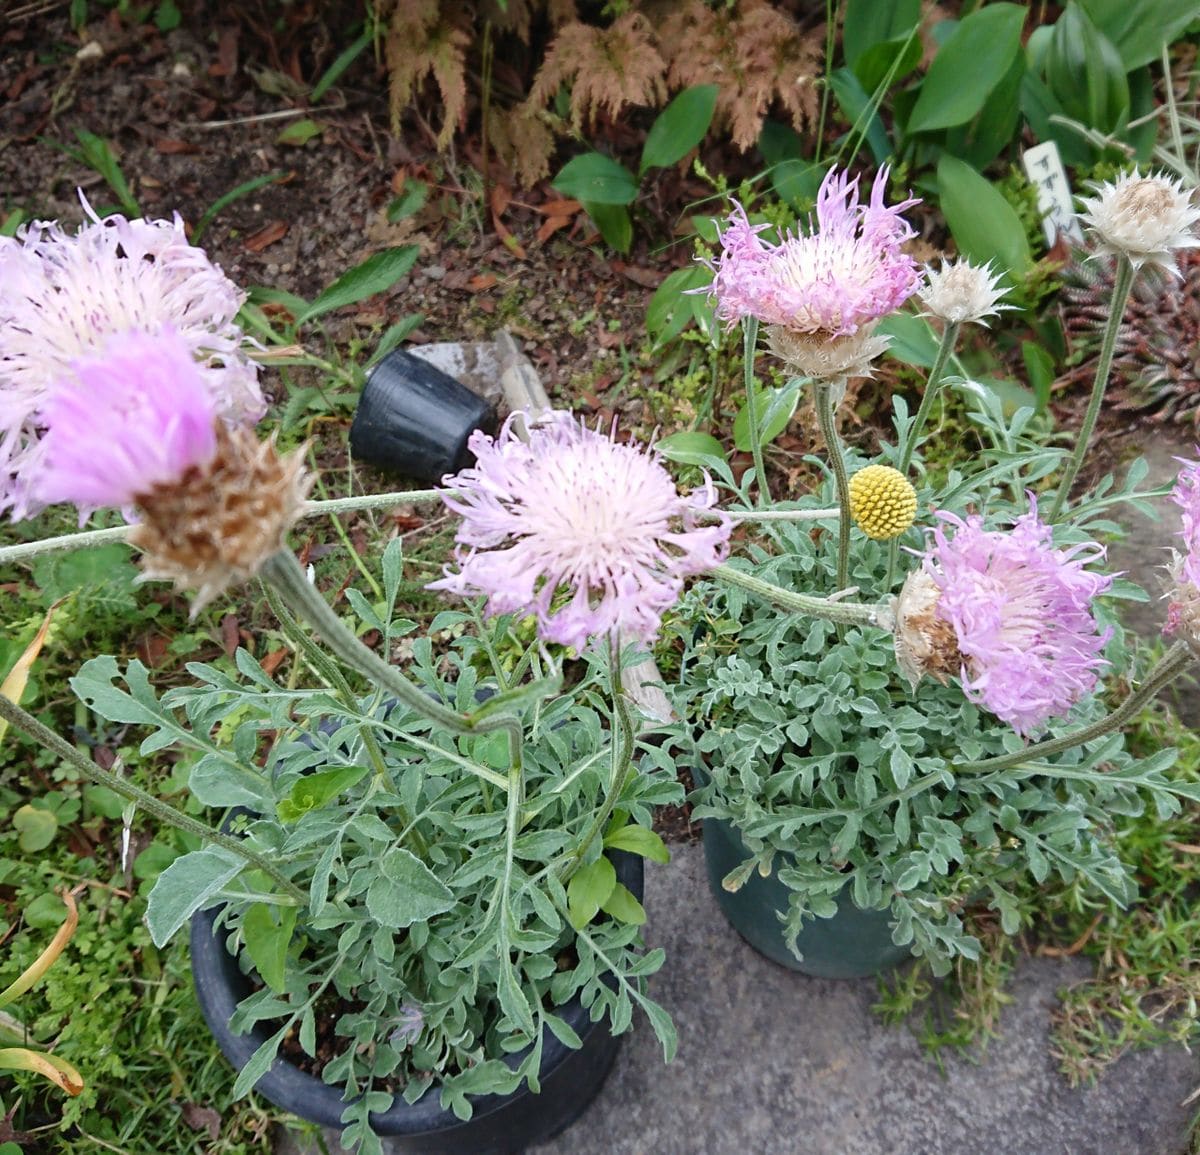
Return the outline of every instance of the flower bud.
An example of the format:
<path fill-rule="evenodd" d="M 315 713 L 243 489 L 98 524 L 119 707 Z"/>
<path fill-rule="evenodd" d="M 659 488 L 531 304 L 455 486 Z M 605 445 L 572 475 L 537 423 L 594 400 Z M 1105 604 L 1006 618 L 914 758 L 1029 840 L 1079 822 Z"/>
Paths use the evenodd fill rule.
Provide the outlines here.
<path fill-rule="evenodd" d="M 1179 275 L 1174 253 L 1177 249 L 1197 247 L 1198 241 L 1191 229 L 1200 217 L 1200 210 L 1193 206 L 1190 193 L 1177 181 L 1162 175 L 1142 176 L 1135 172 L 1097 186 L 1097 197 L 1083 199 L 1084 211 L 1081 216 L 1099 238 L 1099 251 L 1117 256 L 1125 255 L 1136 269 L 1145 264 L 1154 265 L 1173 275 Z"/>

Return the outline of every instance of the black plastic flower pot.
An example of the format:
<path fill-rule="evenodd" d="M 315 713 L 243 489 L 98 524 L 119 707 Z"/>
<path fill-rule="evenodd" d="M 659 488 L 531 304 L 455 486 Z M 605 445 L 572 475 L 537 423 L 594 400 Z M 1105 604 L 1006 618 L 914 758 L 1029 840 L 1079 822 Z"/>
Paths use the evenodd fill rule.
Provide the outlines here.
<path fill-rule="evenodd" d="M 622 1036 L 613 1036 L 606 1021 L 595 1022 L 577 997 L 556 1011 L 582 1039 L 582 1048 L 572 1050 L 546 1030 L 539 1074 L 541 1094 L 532 1094 L 524 1082 L 513 1094 L 472 1097 L 473 1117 L 465 1122 L 441 1107 L 436 1085 L 411 1106 L 398 1097 L 389 1111 L 371 1114 L 372 1125 L 378 1135 L 388 1137 L 387 1151 L 415 1155 L 514 1155 L 537 1143 L 544 1142 L 571 1124 L 598 1094 L 614 1062 Z M 198 1002 L 219 1047 L 239 1071 L 272 1032 L 261 1026 L 248 1034 L 234 1035 L 228 1025 L 237 1004 L 252 993 L 252 980 L 241 972 L 237 957 L 229 953 L 215 925 L 219 907 L 196 913 L 190 927 L 192 968 Z M 345 1104 L 340 1087 L 328 1085 L 279 1057 L 254 1089 L 280 1108 L 324 1127 L 339 1129 Z M 644 890 L 643 859 L 616 851 L 611 855 L 619 880 L 641 900 Z M 524 1058 L 524 1052 L 504 1060 L 514 1067 Z"/>
<path fill-rule="evenodd" d="M 449 375 L 424 360 L 402 350 L 395 350 L 379 360 L 364 384 L 350 432 L 351 454 L 358 460 L 429 483 L 439 482 L 443 476 L 472 464 L 473 457 L 466 445 L 474 430 L 496 431 L 496 413 L 491 404 Z"/>
<path fill-rule="evenodd" d="M 708 818 L 703 823 L 703 845 L 710 888 L 727 920 L 756 951 L 785 968 L 815 977 L 843 979 L 864 977 L 888 970 L 912 956 L 908 948 L 894 944 L 889 926 L 890 914 L 887 910 L 860 910 L 845 890 L 839 895 L 836 915 L 806 922 L 796 942 L 804 959 L 798 960 L 785 943 L 780 915 L 787 911 L 790 891 L 774 872 L 764 879 L 756 870 L 736 892 L 725 891 L 721 880 L 751 857 L 734 826 L 727 821 Z"/>

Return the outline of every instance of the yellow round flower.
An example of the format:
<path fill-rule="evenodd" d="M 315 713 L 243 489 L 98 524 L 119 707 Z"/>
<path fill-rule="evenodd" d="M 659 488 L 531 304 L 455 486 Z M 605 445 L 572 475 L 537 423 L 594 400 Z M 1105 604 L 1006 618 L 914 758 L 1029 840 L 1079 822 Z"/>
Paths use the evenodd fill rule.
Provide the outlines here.
<path fill-rule="evenodd" d="M 917 498 L 914 488 L 900 472 L 889 466 L 871 465 L 857 472 L 849 482 L 850 506 L 854 521 L 870 538 L 884 540 L 899 536 L 913 524 L 917 508 Z"/>

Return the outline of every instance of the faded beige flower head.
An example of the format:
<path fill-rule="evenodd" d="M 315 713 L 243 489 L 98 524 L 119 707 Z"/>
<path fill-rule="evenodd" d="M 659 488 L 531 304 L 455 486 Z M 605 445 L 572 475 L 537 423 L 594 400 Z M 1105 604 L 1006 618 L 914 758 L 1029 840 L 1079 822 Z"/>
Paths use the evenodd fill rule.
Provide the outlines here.
<path fill-rule="evenodd" d="M 924 676 L 929 675 L 944 686 L 950 676 L 959 676 L 964 663 L 952 624 L 937 614 L 937 605 L 941 595 L 940 587 L 924 569 L 918 568 L 909 573 L 898 596 L 892 599 L 891 608 L 895 619 L 894 644 L 897 665 L 911 688 L 915 689 Z"/>
<path fill-rule="evenodd" d="M 888 348 L 890 340 L 887 336 L 874 336 L 875 323 L 860 326 L 856 333 L 833 337 L 826 333 L 807 334 L 781 325 L 769 325 L 765 331 L 770 352 L 782 360 L 787 371 L 792 375 L 820 380 L 850 377 L 868 377 L 873 375 L 873 361 Z"/>
<path fill-rule="evenodd" d="M 1147 264 L 1156 266 L 1173 275 L 1179 274 L 1174 254 L 1176 250 L 1197 247 L 1200 243 L 1192 230 L 1200 216 L 1200 209 L 1194 205 L 1189 191 L 1177 180 L 1161 174 L 1143 176 L 1135 172 L 1096 186 L 1096 197 L 1083 199 L 1082 220 L 1092 229 L 1099 241 L 1099 252 L 1128 258 L 1136 270 Z"/>
<path fill-rule="evenodd" d="M 918 290 L 918 295 L 925 306 L 924 314 L 939 318 L 948 323 L 957 324 L 972 322 L 987 324 L 984 318 L 997 315 L 999 311 L 1014 307 L 998 303 L 1007 290 L 999 286 L 1000 274 L 992 271 L 990 264 L 977 266 L 964 259 L 943 262 L 941 269 L 926 268 L 926 284 Z"/>

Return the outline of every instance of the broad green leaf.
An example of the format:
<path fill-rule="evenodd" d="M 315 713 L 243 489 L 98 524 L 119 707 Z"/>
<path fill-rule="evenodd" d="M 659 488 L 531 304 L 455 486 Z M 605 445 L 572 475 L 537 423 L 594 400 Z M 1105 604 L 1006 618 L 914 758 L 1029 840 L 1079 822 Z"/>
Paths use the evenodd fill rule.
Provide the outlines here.
<path fill-rule="evenodd" d="M 622 884 L 618 882 L 608 897 L 601 905 L 602 910 L 618 921 L 630 925 L 639 926 L 644 924 L 646 920 L 645 910 L 633 894 Z"/>
<path fill-rule="evenodd" d="M 1066 114 L 1085 125 L 1107 133 L 1117 130 L 1129 116 L 1129 88 L 1120 54 L 1114 45 L 1094 24 L 1083 9 L 1075 4 L 1069 4 L 1056 24 L 1043 62 L 1044 76 L 1050 90 Z"/>
<path fill-rule="evenodd" d="M 286 823 L 294 822 L 310 811 L 321 807 L 358 782 L 369 772 L 366 766 L 351 766 L 305 774 L 295 782 L 287 798 L 280 800 L 276 808 L 279 819 Z"/>
<path fill-rule="evenodd" d="M 386 216 L 389 223 L 395 224 L 416 213 L 423 207 L 426 202 L 428 194 L 428 185 L 420 181 L 407 181 L 404 186 L 401 194 L 390 202 L 386 211 Z"/>
<path fill-rule="evenodd" d="M 713 436 L 699 431 L 680 431 L 656 442 L 655 447 L 666 458 L 671 461 L 708 468 L 725 463 L 726 457 L 724 449 L 720 442 Z"/>
<path fill-rule="evenodd" d="M 552 183 L 553 187 L 564 195 L 585 203 L 616 205 L 628 205 L 636 199 L 638 186 L 635 176 L 622 165 L 601 153 L 592 152 L 572 159 L 560 171 Z"/>
<path fill-rule="evenodd" d="M 1036 399 L 1036 413 L 1044 413 L 1049 404 L 1051 389 L 1056 376 L 1054 359 L 1042 345 L 1035 341 L 1022 341 L 1021 350 L 1026 371 L 1030 386 Z"/>
<path fill-rule="evenodd" d="M 395 847 L 378 862 L 378 874 L 367 890 L 366 905 L 371 917 L 384 926 L 394 929 L 403 929 L 419 922 L 425 922 L 456 905 L 453 894 L 422 861 L 406 849 Z"/>
<path fill-rule="evenodd" d="M 843 25 L 843 51 L 846 64 L 853 69 L 864 53 L 874 46 L 907 35 L 917 24 L 920 18 L 920 0 L 847 0 Z"/>
<path fill-rule="evenodd" d="M 852 69 L 866 93 L 874 93 L 882 84 L 895 85 L 917 67 L 921 60 L 924 45 L 914 29 L 909 34 L 874 45 L 863 54 Z"/>
<path fill-rule="evenodd" d="M 908 364 L 927 369 L 934 365 L 940 342 L 924 319 L 909 313 L 897 312 L 883 318 L 876 331 L 891 338 L 888 355 Z"/>
<path fill-rule="evenodd" d="M 19 808 L 13 815 L 12 821 L 14 829 L 18 832 L 20 849 L 26 853 L 34 853 L 48 847 L 53 841 L 58 829 L 58 820 L 54 813 L 28 804 Z"/>
<path fill-rule="evenodd" d="M 1200 19 L 1200 3 L 1193 0 L 1077 0 L 1096 26 L 1118 49 L 1127 72 L 1159 59 L 1163 44 L 1173 43 L 1188 25 Z"/>
<path fill-rule="evenodd" d="M 619 253 L 628 253 L 632 240 L 632 220 L 626 206 L 584 201 L 583 207 L 601 234 L 606 244 Z"/>
<path fill-rule="evenodd" d="M 296 317 L 296 324 L 300 325 L 331 311 L 362 300 L 388 290 L 410 272 L 419 252 L 419 246 L 407 245 L 387 249 L 373 254 L 360 264 L 339 277 Z"/>
<path fill-rule="evenodd" d="M 670 859 L 670 853 L 661 837 L 651 829 L 634 824 L 629 824 L 610 834 L 604 840 L 605 848 L 620 849 L 660 863 L 667 863 Z"/>
<path fill-rule="evenodd" d="M 912 133 L 946 128 L 965 123 L 979 113 L 991 92 L 1008 72 L 1016 55 L 1021 51 L 1021 32 L 1028 10 L 1022 5 L 1000 2 L 978 9 L 962 20 L 935 57 L 922 84 L 918 98 L 907 123 L 907 132 Z"/>
<path fill-rule="evenodd" d="M 699 264 L 676 270 L 667 276 L 654 292 L 647 307 L 646 318 L 646 328 L 656 347 L 661 347 L 676 337 L 693 318 L 693 306 L 694 295 L 689 290 L 707 287 L 712 281 L 712 272 Z"/>
<path fill-rule="evenodd" d="M 242 934 L 246 949 L 258 972 L 268 987 L 277 992 L 283 992 L 286 958 L 297 916 L 296 908 L 264 903 L 254 903 L 247 909 L 242 921 Z"/>
<path fill-rule="evenodd" d="M 786 428 L 798 406 L 800 391 L 800 382 L 794 379 L 781 387 L 758 391 L 758 421 L 760 441 L 763 445 L 768 444 Z M 736 449 L 743 452 L 751 451 L 749 416 L 747 408 L 743 406 L 735 419 L 733 432 Z"/>
<path fill-rule="evenodd" d="M 382 335 L 367 363 L 368 366 L 375 364 L 404 341 L 424 320 L 424 314 L 408 314 L 389 327 Z"/>
<path fill-rule="evenodd" d="M 209 846 L 179 857 L 161 873 L 149 896 L 145 920 L 155 945 L 163 947 L 195 912 L 208 904 L 245 866 L 244 859 L 223 847 Z"/>
<path fill-rule="evenodd" d="M 599 859 L 580 868 L 570 879 L 567 886 L 568 910 L 569 921 L 576 930 L 582 929 L 592 920 L 618 884 L 614 866 L 602 855 Z"/>
<path fill-rule="evenodd" d="M 650 167 L 665 167 L 675 164 L 702 141 L 710 126 L 719 89 L 718 85 L 700 85 L 683 90 L 663 110 L 649 130 L 643 150 L 639 171 L 642 175 Z"/>
<path fill-rule="evenodd" d="M 1032 264 L 1032 256 L 1024 227 L 1014 209 L 988 181 L 966 163 L 944 153 L 939 162 L 937 172 L 942 210 L 961 254 L 981 263 L 994 261 L 998 269 L 1009 274 L 1010 280 L 1021 277 Z"/>

